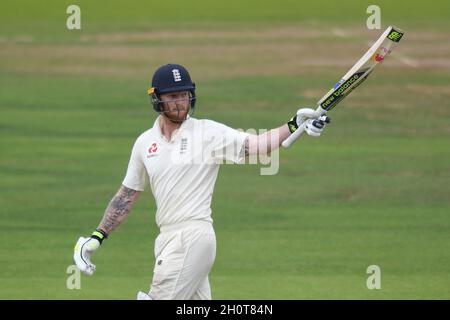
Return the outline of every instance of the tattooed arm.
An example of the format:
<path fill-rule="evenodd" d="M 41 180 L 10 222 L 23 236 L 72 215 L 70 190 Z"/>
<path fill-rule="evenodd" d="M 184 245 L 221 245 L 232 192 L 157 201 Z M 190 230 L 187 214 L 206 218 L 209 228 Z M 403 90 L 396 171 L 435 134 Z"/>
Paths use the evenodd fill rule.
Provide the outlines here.
<path fill-rule="evenodd" d="M 258 135 L 249 135 L 245 141 L 244 147 L 246 156 L 258 154 L 262 155 L 266 155 L 275 149 L 279 147 L 284 140 L 291 134 L 287 124 L 284 124 L 283 126 L 270 130 L 262 134 Z"/>
<path fill-rule="evenodd" d="M 136 190 L 130 189 L 122 185 L 116 194 L 110 202 L 100 223 L 98 229 L 102 231 L 107 234 L 109 234 L 126 219 L 134 203 L 138 198 L 141 192 Z"/>
<path fill-rule="evenodd" d="M 304 130 L 309 136 L 318 137 L 320 136 L 326 124 L 330 122 L 330 118 L 325 115 L 321 116 L 318 112 L 311 108 L 300 108 L 297 112 L 295 116 L 290 119 L 287 123 L 280 127 L 268 131 L 259 135 L 249 135 L 245 142 L 244 148 L 245 156 L 258 154 L 261 155 L 266 155 L 280 146 L 282 142 L 298 129 L 301 125 L 305 124 Z"/>
<path fill-rule="evenodd" d="M 91 256 L 100 246 L 103 240 L 119 225 L 124 221 L 131 209 L 133 204 L 138 198 L 141 192 L 126 187 L 122 185 L 107 207 L 105 214 L 96 231 L 88 238 L 80 237 L 77 242 L 74 249 L 74 260 L 78 268 L 84 273 L 88 275 L 92 275 L 96 269 L 95 265 L 91 262 Z"/>

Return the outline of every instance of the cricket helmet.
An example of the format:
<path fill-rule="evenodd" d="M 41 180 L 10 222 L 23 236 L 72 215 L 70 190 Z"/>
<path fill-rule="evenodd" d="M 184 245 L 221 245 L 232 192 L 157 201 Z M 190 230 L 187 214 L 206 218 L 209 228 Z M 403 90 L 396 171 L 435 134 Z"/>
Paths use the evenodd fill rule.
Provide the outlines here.
<path fill-rule="evenodd" d="M 148 90 L 148 94 L 155 111 L 162 112 L 162 107 L 161 105 L 160 94 L 182 91 L 190 91 L 190 111 L 193 112 L 196 100 L 195 89 L 195 84 L 192 80 L 186 68 L 178 64 L 167 64 L 158 68 L 153 75 L 151 87 Z"/>

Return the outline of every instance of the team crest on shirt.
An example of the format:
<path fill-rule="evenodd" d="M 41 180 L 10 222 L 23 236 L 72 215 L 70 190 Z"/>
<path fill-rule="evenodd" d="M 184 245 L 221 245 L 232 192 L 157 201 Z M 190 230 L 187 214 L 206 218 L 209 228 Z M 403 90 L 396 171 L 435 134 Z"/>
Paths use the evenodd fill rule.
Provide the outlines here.
<path fill-rule="evenodd" d="M 180 154 L 185 154 L 187 149 L 187 143 L 188 139 L 187 138 L 183 138 L 181 139 L 180 148 Z"/>
<path fill-rule="evenodd" d="M 158 147 L 156 143 L 153 143 L 149 148 L 147 154 L 147 158 L 151 158 L 155 156 L 157 156 Z"/>

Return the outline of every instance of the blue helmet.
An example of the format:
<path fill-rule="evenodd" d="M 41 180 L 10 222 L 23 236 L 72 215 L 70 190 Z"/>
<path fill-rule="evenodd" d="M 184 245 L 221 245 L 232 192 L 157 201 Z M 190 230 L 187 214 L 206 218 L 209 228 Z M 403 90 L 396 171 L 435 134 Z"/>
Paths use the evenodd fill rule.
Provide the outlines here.
<path fill-rule="evenodd" d="M 158 68 L 155 72 L 152 79 L 152 87 L 148 89 L 148 94 L 150 97 L 154 110 L 158 112 L 162 112 L 160 94 L 181 91 L 190 91 L 190 108 L 193 113 L 196 100 L 195 89 L 195 84 L 192 80 L 186 68 L 178 64 L 167 64 Z"/>

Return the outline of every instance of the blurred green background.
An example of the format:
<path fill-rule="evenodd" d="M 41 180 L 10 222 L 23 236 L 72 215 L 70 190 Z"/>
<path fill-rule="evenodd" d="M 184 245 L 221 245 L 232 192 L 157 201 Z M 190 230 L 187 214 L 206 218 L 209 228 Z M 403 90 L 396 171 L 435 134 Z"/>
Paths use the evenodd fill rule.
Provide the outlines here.
<path fill-rule="evenodd" d="M 382 29 L 393 23 L 407 32 L 399 45 L 372 77 L 330 114 L 334 120 L 320 139 L 305 138 L 290 149 L 280 151 L 280 171 L 274 176 L 260 176 L 260 166 L 222 166 L 213 199 L 213 217 L 218 240 L 217 260 L 210 276 L 214 299 L 450 299 L 450 147 L 450 40 L 449 1 L 394 1 L 188 1 L 0 1 L 0 299 L 134 299 L 137 290 L 148 290 L 153 270 L 153 242 L 158 232 L 154 220 L 155 205 L 148 189 L 124 224 L 117 229 L 94 258 L 98 270 L 93 278 L 81 277 L 81 290 L 66 289 L 67 267 L 72 264 L 72 249 L 80 235 L 88 235 L 99 223 L 107 204 L 122 182 L 135 138 L 152 125 L 155 117 L 145 93 L 153 72 L 161 63 L 185 64 L 198 86 L 197 118 L 210 118 L 236 128 L 274 128 L 286 122 L 300 105 L 313 105 L 360 57 L 383 30 L 367 30 L 368 5 L 380 5 Z M 66 29 L 67 6 L 74 3 L 81 7 L 81 30 Z M 368 265 L 381 267 L 382 290 L 369 290 L 366 286 Z"/>

